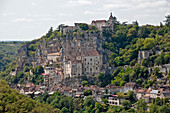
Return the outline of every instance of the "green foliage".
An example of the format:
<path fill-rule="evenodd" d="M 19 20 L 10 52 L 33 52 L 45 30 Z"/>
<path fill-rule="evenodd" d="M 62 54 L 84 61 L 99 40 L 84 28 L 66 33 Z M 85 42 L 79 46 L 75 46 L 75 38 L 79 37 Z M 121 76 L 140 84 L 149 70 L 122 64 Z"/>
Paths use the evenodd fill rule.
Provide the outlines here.
<path fill-rule="evenodd" d="M 170 111 L 170 107 L 168 105 L 164 105 L 160 107 L 159 106 L 158 113 L 169 113 Z"/>
<path fill-rule="evenodd" d="M 18 54 L 17 50 L 18 50 L 23 43 L 24 42 L 16 41 L 11 41 L 9 42 L 0 42 L 0 71 L 5 71 L 10 63 L 12 63 L 13 60 L 16 60 L 16 58 Z"/>
<path fill-rule="evenodd" d="M 132 106 L 129 100 L 124 100 L 122 103 L 122 104 L 124 107 L 126 111 L 128 109 Z"/>
<path fill-rule="evenodd" d="M 84 90 L 83 93 L 84 96 L 87 96 L 92 95 L 92 91 L 90 90 Z"/>
<path fill-rule="evenodd" d="M 146 38 L 143 43 L 144 47 L 143 48 L 147 50 L 149 50 L 153 48 L 153 46 L 154 48 L 156 44 L 154 39 L 152 38 Z"/>
<path fill-rule="evenodd" d="M 88 30 L 88 24 L 84 23 L 80 24 L 79 27 L 83 30 Z"/>
<path fill-rule="evenodd" d="M 39 74 L 44 73 L 44 70 L 42 66 L 40 65 L 39 65 L 34 68 L 33 69 L 33 73 L 35 74 Z"/>
<path fill-rule="evenodd" d="M 26 66 L 24 68 L 24 72 L 29 72 L 30 71 L 30 67 Z"/>
<path fill-rule="evenodd" d="M 137 106 L 137 110 L 145 111 L 147 107 L 147 103 L 142 99 L 140 99 L 139 101 L 138 99 Z"/>
<path fill-rule="evenodd" d="M 158 106 L 155 104 L 151 104 L 149 107 L 150 113 L 156 113 L 157 111 Z"/>
<path fill-rule="evenodd" d="M 105 87 L 107 85 L 111 82 L 111 75 L 105 75 L 104 73 L 100 73 L 97 77 L 100 82 L 99 84 L 101 87 Z"/>
<path fill-rule="evenodd" d="M 44 113 L 48 113 L 46 112 L 53 113 L 54 113 L 54 109 L 48 105 L 46 104 L 42 104 L 34 100 L 33 100 L 27 96 L 19 94 L 19 92 L 13 89 L 10 89 L 10 88 L 7 84 L 6 82 L 1 80 L 0 83 L 0 111 L 1 113 L 6 112 L 19 112 L 17 113 L 21 112 L 24 113 L 29 112 Z"/>
<path fill-rule="evenodd" d="M 64 106 L 61 110 L 61 113 L 69 113 L 69 110 L 65 107 Z"/>
<path fill-rule="evenodd" d="M 92 96 L 87 96 L 84 101 L 83 104 L 85 106 L 89 107 L 90 105 L 94 106 L 95 104 L 95 103 Z"/>
<path fill-rule="evenodd" d="M 88 83 L 88 81 L 85 81 L 85 80 L 81 82 L 81 85 L 86 86 Z"/>

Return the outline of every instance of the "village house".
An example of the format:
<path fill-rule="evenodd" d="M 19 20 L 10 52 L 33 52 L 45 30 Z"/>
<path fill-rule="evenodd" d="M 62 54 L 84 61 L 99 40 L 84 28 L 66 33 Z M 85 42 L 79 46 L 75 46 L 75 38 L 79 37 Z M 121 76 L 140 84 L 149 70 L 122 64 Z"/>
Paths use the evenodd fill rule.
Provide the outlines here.
<path fill-rule="evenodd" d="M 116 85 L 112 84 L 109 84 L 111 85 L 107 85 L 106 88 L 107 91 L 106 94 L 111 95 L 113 95 L 117 93 L 118 91 L 119 93 L 119 89 Z"/>
<path fill-rule="evenodd" d="M 103 31 L 105 29 L 109 29 L 113 30 L 114 28 L 114 24 L 116 20 L 116 18 L 112 16 L 112 13 L 111 13 L 108 21 L 104 20 L 95 20 L 97 21 L 93 20 L 91 23 L 91 25 L 96 27 L 97 28 L 101 31 Z"/>
<path fill-rule="evenodd" d="M 137 90 L 133 93 L 136 95 L 137 100 L 144 98 L 143 97 L 146 93 L 147 89 L 143 88 L 139 88 L 141 89 L 135 89 Z"/>
<path fill-rule="evenodd" d="M 120 106 L 124 100 L 125 100 L 129 97 L 118 97 L 118 95 L 112 95 L 108 97 L 108 104 L 111 105 L 116 105 Z"/>
<path fill-rule="evenodd" d="M 135 92 L 136 87 L 136 83 L 134 82 L 129 82 L 127 83 L 123 86 L 120 88 L 120 92 L 123 93 L 127 93 L 129 91 L 134 91 Z"/>
<path fill-rule="evenodd" d="M 160 95 L 161 100 L 163 98 L 169 98 L 170 99 L 170 91 L 162 91 Z M 170 100 L 169 100 L 169 101 L 170 101 Z"/>

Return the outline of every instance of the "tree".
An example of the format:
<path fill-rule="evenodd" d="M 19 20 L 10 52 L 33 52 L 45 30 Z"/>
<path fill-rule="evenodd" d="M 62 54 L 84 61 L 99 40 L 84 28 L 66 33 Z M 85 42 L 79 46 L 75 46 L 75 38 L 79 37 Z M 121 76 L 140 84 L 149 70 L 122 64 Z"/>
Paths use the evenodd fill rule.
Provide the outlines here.
<path fill-rule="evenodd" d="M 53 30 L 52 26 L 46 35 L 47 39 L 48 38 L 52 35 L 53 31 Z"/>
<path fill-rule="evenodd" d="M 42 66 L 40 65 L 38 66 L 36 66 L 33 70 L 34 75 L 35 74 L 39 74 L 44 73 L 44 70 Z"/>
<path fill-rule="evenodd" d="M 170 15 L 165 16 L 166 18 L 165 22 L 164 20 L 166 26 L 170 26 Z"/>
<path fill-rule="evenodd" d="M 69 113 L 69 110 L 65 107 L 64 106 L 61 110 L 61 113 Z"/>
<path fill-rule="evenodd" d="M 79 27 L 83 30 L 88 30 L 89 26 L 88 28 L 88 24 L 84 23 L 80 24 Z"/>
<path fill-rule="evenodd" d="M 24 67 L 24 72 L 29 72 L 30 68 L 27 66 Z"/>
<path fill-rule="evenodd" d="M 143 58 L 141 62 L 142 66 L 148 67 L 149 61 L 149 60 L 145 58 L 144 59 Z"/>
<path fill-rule="evenodd" d="M 137 106 L 137 110 L 145 111 L 147 107 L 147 103 L 143 100 L 145 99 L 140 99 L 139 101 L 138 99 Z"/>
<path fill-rule="evenodd" d="M 86 86 L 88 83 L 88 81 L 85 81 L 85 80 L 81 82 L 81 85 Z"/>
<path fill-rule="evenodd" d="M 135 38 L 137 36 L 137 32 L 135 28 L 131 28 L 128 30 L 127 37 L 131 38 Z"/>
<path fill-rule="evenodd" d="M 106 105 L 108 101 L 108 99 L 106 98 L 102 98 L 102 100 Z"/>
<path fill-rule="evenodd" d="M 154 75 L 160 78 L 161 76 L 162 78 L 162 74 L 158 72 L 160 71 L 158 67 L 155 67 L 152 73 Z"/>
<path fill-rule="evenodd" d="M 155 47 L 156 44 L 154 39 L 152 38 L 146 38 L 143 43 L 144 45 L 144 49 L 150 50 L 151 49 L 154 47 Z"/>
<path fill-rule="evenodd" d="M 84 90 L 83 93 L 84 96 L 87 96 L 92 95 L 92 91 L 90 90 Z"/>
<path fill-rule="evenodd" d="M 129 100 L 124 100 L 122 103 L 122 104 L 126 110 L 130 108 L 132 106 Z"/>
<path fill-rule="evenodd" d="M 149 109 L 150 113 L 156 113 L 157 111 L 158 106 L 155 104 L 151 104 L 149 107 Z"/>
<path fill-rule="evenodd" d="M 92 96 L 87 96 L 84 101 L 83 104 L 84 105 L 88 107 L 91 105 L 93 105 L 94 107 L 95 102 L 96 101 L 94 101 Z"/>
<path fill-rule="evenodd" d="M 135 59 L 130 62 L 130 66 L 134 66 L 137 62 Z"/>
<path fill-rule="evenodd" d="M 134 91 L 128 91 L 127 94 L 129 97 L 130 101 L 133 101 L 134 99 Z"/>
<path fill-rule="evenodd" d="M 164 106 L 160 106 L 158 110 L 158 113 L 170 113 L 170 107 L 167 105 L 162 105 Z"/>

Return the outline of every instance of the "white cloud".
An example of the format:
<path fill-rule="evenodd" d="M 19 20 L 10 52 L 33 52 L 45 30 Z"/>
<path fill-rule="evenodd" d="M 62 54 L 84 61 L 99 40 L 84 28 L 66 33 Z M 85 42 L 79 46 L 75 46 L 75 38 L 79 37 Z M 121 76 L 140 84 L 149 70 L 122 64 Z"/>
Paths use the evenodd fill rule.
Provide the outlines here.
<path fill-rule="evenodd" d="M 67 13 L 60 13 L 59 16 L 73 16 L 70 12 L 69 14 Z"/>
<path fill-rule="evenodd" d="M 34 2 L 32 2 L 31 4 L 32 6 L 36 6 L 38 5 Z"/>
<path fill-rule="evenodd" d="M 107 9 L 114 9 L 121 8 L 122 9 L 129 8 L 131 6 L 128 4 L 108 4 L 104 5 L 104 8 Z"/>
<path fill-rule="evenodd" d="M 24 18 L 17 18 L 12 21 L 14 22 L 33 22 L 33 20 L 32 19 Z"/>
<path fill-rule="evenodd" d="M 55 19 L 56 18 L 48 17 L 43 17 L 45 18 L 41 18 L 41 20 L 46 21 L 54 21 Z"/>
<path fill-rule="evenodd" d="M 86 0 L 69 0 L 68 3 L 68 4 L 72 6 L 79 5 L 92 5 L 93 4 L 92 1 Z"/>
<path fill-rule="evenodd" d="M 105 13 L 106 12 L 98 11 L 93 11 L 87 10 L 83 13 L 86 15 L 100 15 Z"/>
<path fill-rule="evenodd" d="M 158 1 L 157 0 L 153 1 L 141 2 L 139 5 L 138 3 L 136 7 L 139 8 L 159 8 L 159 7 L 168 5 L 168 2 L 165 0 Z"/>
<path fill-rule="evenodd" d="M 2 13 L 2 16 L 7 16 L 7 13 Z"/>

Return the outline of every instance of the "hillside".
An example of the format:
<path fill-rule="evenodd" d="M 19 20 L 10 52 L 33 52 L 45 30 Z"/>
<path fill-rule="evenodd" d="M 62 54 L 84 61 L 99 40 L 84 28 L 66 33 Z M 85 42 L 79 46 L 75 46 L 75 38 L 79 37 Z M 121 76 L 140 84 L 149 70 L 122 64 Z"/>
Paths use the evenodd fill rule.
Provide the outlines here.
<path fill-rule="evenodd" d="M 14 59 L 15 61 L 18 55 L 18 50 L 24 42 L 17 41 L 13 41 L 5 42 L 1 41 L 3 42 L 0 42 L 0 71 L 2 71 L 6 70 L 7 65 L 9 65 Z"/>
<path fill-rule="evenodd" d="M 21 95 L 18 91 L 15 90 L 10 88 L 5 81 L 0 81 L 0 101 L 1 99 L 0 104 L 0 112 L 3 113 L 9 112 L 9 113 L 13 112 L 15 113 L 20 112 L 24 113 L 28 112 L 35 113 L 55 113 L 55 110 L 53 108 L 46 104 L 42 104 L 36 101 L 25 95 Z"/>
<path fill-rule="evenodd" d="M 8 82 L 8 86 L 4 81 L 0 81 L 0 94 L 4 95 L 4 92 L 8 92 L 2 98 L 2 105 L 0 101 L 0 110 L 3 112 L 9 111 L 34 112 L 47 112 L 48 108 L 50 113 L 55 111 L 63 113 L 92 112 L 105 112 L 109 113 L 116 112 L 129 112 L 133 113 L 138 112 L 147 112 L 147 108 L 152 113 L 157 112 L 159 113 L 170 112 L 169 106 L 170 90 L 169 92 L 170 82 L 170 23 L 162 24 L 162 22 L 159 26 L 147 25 L 139 26 L 139 22 L 135 21 L 131 24 L 126 24 L 126 22 L 120 23 L 111 13 L 108 20 L 93 20 L 91 24 L 81 23 L 75 23 L 75 26 L 60 25 L 54 31 L 52 26 L 45 35 L 38 39 L 24 43 L 18 50 L 18 54 L 14 51 L 9 58 L 13 60 L 17 54 L 17 59 L 10 63 L 5 71 L 0 73 L 0 78 L 4 79 Z M 20 91 L 20 95 L 17 91 L 10 89 L 9 86 L 11 87 Z M 24 95 L 22 99 L 21 94 L 22 94 L 29 95 L 31 99 Z M 8 44 L 6 48 L 11 48 L 12 44 Z M 170 16 L 166 16 L 167 20 L 170 18 Z M 9 100 L 5 98 L 13 98 Z"/>

